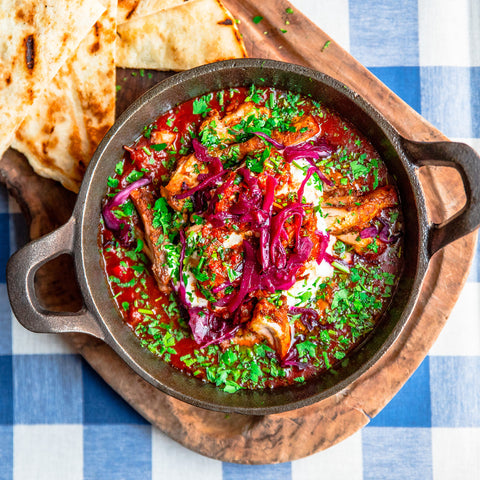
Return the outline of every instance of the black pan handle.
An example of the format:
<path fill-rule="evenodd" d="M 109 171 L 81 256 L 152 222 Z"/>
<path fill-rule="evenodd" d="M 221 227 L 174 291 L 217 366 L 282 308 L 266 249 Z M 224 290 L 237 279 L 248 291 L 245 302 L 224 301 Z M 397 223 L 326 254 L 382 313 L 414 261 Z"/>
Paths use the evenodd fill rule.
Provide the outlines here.
<path fill-rule="evenodd" d="M 36 296 L 34 282 L 36 272 L 42 265 L 63 253 L 72 254 L 74 246 L 73 242 L 75 223 L 73 216 L 65 225 L 47 235 L 29 243 L 11 257 L 7 265 L 7 288 L 12 310 L 18 321 L 26 328 L 34 332 L 44 333 L 80 332 L 89 334 L 101 339 L 105 338 L 104 334 L 92 315 L 85 307 L 77 312 L 55 312 L 44 309 Z"/>
<path fill-rule="evenodd" d="M 446 166 L 455 168 L 461 175 L 466 195 L 466 202 L 463 208 L 450 218 L 441 224 L 433 224 L 430 229 L 428 243 L 428 253 L 429 257 L 442 248 L 459 238 L 472 232 L 480 226 L 480 158 L 476 152 L 466 144 L 446 141 L 438 142 L 417 142 L 402 138 L 402 145 L 409 159 L 417 166 Z"/>

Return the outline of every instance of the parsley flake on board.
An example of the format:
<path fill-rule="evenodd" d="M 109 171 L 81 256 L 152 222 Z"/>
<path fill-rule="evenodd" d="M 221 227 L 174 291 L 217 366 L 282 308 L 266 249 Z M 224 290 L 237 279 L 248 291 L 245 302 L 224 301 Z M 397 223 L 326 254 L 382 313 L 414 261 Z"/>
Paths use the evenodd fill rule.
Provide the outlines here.
<path fill-rule="evenodd" d="M 330 46 L 331 42 L 330 40 L 327 40 L 324 44 L 321 50 L 322 53 L 324 51 Z"/>

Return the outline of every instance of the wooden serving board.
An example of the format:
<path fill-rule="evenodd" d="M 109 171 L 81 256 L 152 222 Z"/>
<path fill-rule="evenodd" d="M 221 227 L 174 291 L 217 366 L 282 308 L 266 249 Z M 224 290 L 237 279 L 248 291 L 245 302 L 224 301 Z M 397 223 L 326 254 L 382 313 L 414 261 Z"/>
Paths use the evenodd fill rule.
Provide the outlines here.
<path fill-rule="evenodd" d="M 161 393 L 130 370 L 116 354 L 102 342 L 86 335 L 70 334 L 64 336 L 105 380 L 115 390 L 141 414 L 170 437 L 198 453 L 224 461 L 252 464 L 283 462 L 303 457 L 334 445 L 360 429 L 389 402 L 422 361 L 443 327 L 463 287 L 474 253 L 476 235 L 472 234 L 459 240 L 435 255 L 431 262 L 416 308 L 399 338 L 378 363 L 344 391 L 314 405 L 283 414 L 255 417 L 217 413 L 191 406 Z M 250 56 L 276 59 L 309 66 L 333 76 L 355 90 L 383 113 L 402 135 L 418 141 L 444 140 L 446 138 L 393 93 L 323 32 L 297 11 L 287 16 L 290 23 L 286 34 L 279 32 L 287 19 L 285 9 L 291 5 L 284 0 L 244 1 L 224 0 L 234 15 L 241 20 L 240 27 Z M 30 238 L 35 238 L 52 230 L 65 222 L 72 211 L 75 196 L 56 183 L 36 176 L 23 157 L 9 150 L 0 164 L 0 178 L 19 202 L 30 224 Z M 450 168 L 422 168 L 420 175 L 431 217 L 436 222 L 446 219 L 463 205 L 465 197 L 459 175 Z M 49 308 L 57 310 L 71 310 L 77 308 L 81 303 L 69 257 L 64 256 L 40 269 L 38 277 L 38 293 Z M 159 72 L 143 75 L 129 70 L 117 69 L 117 82 L 121 87 L 118 93 L 117 114 L 148 88 L 171 74 Z M 265 18 L 257 26 L 250 20 L 258 14 Z"/>

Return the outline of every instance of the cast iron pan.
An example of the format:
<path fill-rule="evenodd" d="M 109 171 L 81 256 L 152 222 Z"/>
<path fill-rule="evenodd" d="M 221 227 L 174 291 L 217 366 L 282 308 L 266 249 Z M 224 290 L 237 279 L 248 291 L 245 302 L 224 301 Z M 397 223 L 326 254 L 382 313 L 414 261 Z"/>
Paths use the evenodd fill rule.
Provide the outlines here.
<path fill-rule="evenodd" d="M 480 157 L 466 144 L 447 142 L 425 143 L 414 142 L 401 137 L 379 112 L 346 86 L 326 75 L 304 67 L 280 62 L 256 59 L 245 59 L 221 62 L 201 67 L 170 77 L 147 92 L 125 111 L 102 141 L 93 157 L 82 185 L 72 217 L 65 225 L 48 235 L 30 243 L 11 257 L 7 269 L 7 283 L 9 296 L 15 316 L 28 329 L 35 332 L 84 332 L 104 340 L 143 378 L 164 392 L 196 406 L 221 411 L 257 415 L 277 413 L 309 405 L 339 392 L 374 364 L 396 339 L 413 310 L 430 258 L 442 247 L 476 229 L 480 224 Z M 349 365 L 334 372 L 328 371 L 305 384 L 271 390 L 244 391 L 228 394 L 211 385 L 185 375 L 171 367 L 140 346 L 140 342 L 122 320 L 113 302 L 101 267 L 97 238 L 102 199 L 106 192 L 106 180 L 123 154 L 123 145 L 130 144 L 142 133 L 143 127 L 171 108 L 193 97 L 228 87 L 248 86 L 253 83 L 308 94 L 330 107 L 352 122 L 374 145 L 397 182 L 405 221 L 404 252 L 404 269 L 396 292 L 382 320 L 365 342 L 351 354 Z M 73 256 L 84 303 L 82 311 L 66 314 L 46 311 L 35 296 L 34 278 L 39 266 L 63 253 L 68 253 Z M 462 210 L 442 225 L 433 224 L 428 221 L 423 194 L 416 173 L 421 165 L 441 165 L 453 167 L 462 175 L 467 200 Z"/>

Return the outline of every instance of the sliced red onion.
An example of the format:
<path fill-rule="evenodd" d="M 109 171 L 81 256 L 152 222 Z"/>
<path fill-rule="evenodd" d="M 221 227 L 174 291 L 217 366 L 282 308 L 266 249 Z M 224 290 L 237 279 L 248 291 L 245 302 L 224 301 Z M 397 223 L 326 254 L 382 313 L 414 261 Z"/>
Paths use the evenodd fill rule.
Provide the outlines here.
<path fill-rule="evenodd" d="M 244 262 L 243 273 L 240 285 L 235 297 L 232 302 L 228 305 L 228 309 L 232 314 L 241 305 L 246 295 L 257 287 L 252 285 L 252 280 L 255 276 L 255 265 L 256 267 L 254 247 L 245 239 L 243 243 L 244 249 Z"/>
<path fill-rule="evenodd" d="M 192 141 L 192 145 L 195 153 L 196 158 L 200 161 L 208 164 L 213 163 L 217 169 L 218 165 L 217 159 L 219 162 L 219 157 L 214 157 L 209 154 L 207 148 L 198 141 L 195 137 Z M 220 161 L 220 164 L 223 171 L 223 166 Z"/>
<path fill-rule="evenodd" d="M 314 172 L 318 170 L 318 168 L 312 167 L 310 167 L 307 171 L 306 175 L 303 181 L 302 182 L 297 194 L 298 202 L 301 202 L 303 197 L 304 189 L 308 181 Z"/>
<path fill-rule="evenodd" d="M 377 236 L 379 240 L 385 243 L 394 243 L 399 237 L 399 235 L 390 235 L 390 226 L 383 218 L 378 218 L 378 221 L 382 224 L 382 228 L 380 229 L 375 226 L 371 226 L 364 229 L 359 233 L 360 238 L 364 239 L 369 238 L 373 238 Z"/>
<path fill-rule="evenodd" d="M 290 347 L 290 348 L 287 354 L 283 360 L 282 358 L 281 365 L 283 367 L 297 367 L 297 368 L 302 370 L 306 368 L 308 366 L 307 362 L 300 362 L 297 349 L 295 348 L 295 344 Z"/>
<path fill-rule="evenodd" d="M 219 212 L 211 214 L 208 213 L 204 215 L 206 220 L 211 223 L 213 227 L 221 227 L 225 225 L 225 220 L 228 219 L 237 219 L 237 216 L 227 212 L 221 211 L 223 212 Z"/>
<path fill-rule="evenodd" d="M 306 205 L 297 202 L 289 205 L 282 210 L 273 217 L 272 216 L 270 242 L 270 258 L 277 268 L 284 268 L 286 264 L 286 253 L 281 241 L 281 236 L 285 230 L 283 226 L 286 220 L 292 215 L 299 216 L 302 220 L 305 213 L 304 209 Z"/>
<path fill-rule="evenodd" d="M 387 243 L 393 243 L 397 241 L 400 237 L 400 234 L 392 234 L 390 233 L 390 229 L 392 226 L 385 220 L 380 217 L 377 219 L 382 223 L 383 227 L 380 232 L 378 237 L 382 242 Z"/>
<path fill-rule="evenodd" d="M 331 187 L 333 184 L 330 179 L 327 178 L 315 163 L 312 159 L 306 158 L 307 162 L 311 164 L 317 174 L 322 182 Z"/>
<path fill-rule="evenodd" d="M 222 307 L 228 305 L 232 299 L 233 299 L 235 294 L 233 293 L 229 293 L 231 294 L 226 295 L 220 299 L 218 299 L 215 303 L 215 307 Z M 223 284 L 222 287 L 224 289 L 230 284 Z M 212 292 L 216 294 L 215 289 L 212 289 Z M 221 291 L 219 290 L 218 290 L 218 286 L 216 291 Z"/>
<path fill-rule="evenodd" d="M 212 293 L 216 294 L 226 289 L 227 287 L 232 285 L 232 283 L 230 282 L 226 282 L 212 288 Z M 224 299 L 226 297 L 223 297 L 223 298 L 217 301 L 216 304 L 217 306 L 219 301 Z"/>
<path fill-rule="evenodd" d="M 198 192 L 213 184 L 218 180 L 219 180 L 225 171 L 223 165 L 218 157 L 213 157 L 209 155 L 208 150 L 196 139 L 192 139 L 192 145 L 198 160 L 209 165 L 209 174 L 199 174 L 197 178 L 199 182 L 198 185 L 190 189 L 175 195 L 174 197 L 179 200 L 189 197 Z"/>
<path fill-rule="evenodd" d="M 232 301 L 227 308 L 232 313 L 239 308 L 248 294 L 259 289 L 266 290 L 270 292 L 277 290 L 287 290 L 291 288 L 296 281 L 296 275 L 301 266 L 306 262 L 313 248 L 313 242 L 307 237 L 302 237 L 297 247 L 297 251 L 290 255 L 286 263 L 285 267 L 280 269 L 272 266 L 265 272 L 259 273 L 254 249 L 248 240 L 244 240 L 244 261 L 243 272 L 239 289 Z"/>
<path fill-rule="evenodd" d="M 253 202 L 258 202 L 257 205 L 259 207 L 262 201 L 263 197 L 260 187 L 258 183 L 258 178 L 253 176 L 247 168 L 243 167 L 238 169 L 238 173 L 242 175 L 249 189 L 250 197 Z"/>
<path fill-rule="evenodd" d="M 289 307 L 289 311 L 293 314 L 301 314 L 300 320 L 305 326 L 310 331 L 315 327 L 319 325 L 319 320 L 320 316 L 318 312 L 312 308 L 296 307 Z"/>
<path fill-rule="evenodd" d="M 305 159 L 314 167 L 316 172 L 321 180 L 329 186 L 332 186 L 332 182 L 327 178 L 319 168 L 314 161 L 316 159 L 329 157 L 333 152 L 333 148 L 323 140 L 317 141 L 316 145 L 306 142 L 295 145 L 286 147 L 283 153 L 285 160 L 289 163 L 297 159 Z"/>
<path fill-rule="evenodd" d="M 106 227 L 113 232 L 119 239 L 122 245 L 128 244 L 128 235 L 130 231 L 130 226 L 126 226 L 123 221 L 116 217 L 113 212 L 113 208 L 120 206 L 127 201 L 132 191 L 151 183 L 150 178 L 142 178 L 132 183 L 119 192 L 112 198 L 107 203 L 102 209 L 102 213 Z"/>
<path fill-rule="evenodd" d="M 296 281 L 296 275 L 301 266 L 308 260 L 313 247 L 313 242 L 307 237 L 301 237 L 297 247 L 297 251 L 290 255 L 284 268 L 279 269 L 279 268 L 272 267 L 260 277 L 260 288 L 273 293 L 276 290 L 288 290 L 293 286 Z"/>
<path fill-rule="evenodd" d="M 326 252 L 324 257 L 327 262 L 331 265 L 335 262 L 343 266 L 347 269 L 351 268 L 350 267 L 349 264 L 345 261 L 337 257 L 335 257 L 327 253 Z"/>
<path fill-rule="evenodd" d="M 400 237 L 400 234 L 392 235 L 391 235 L 388 227 L 384 226 L 380 232 L 378 236 L 378 237 L 382 242 L 387 243 L 393 243 L 397 241 Z"/>
<path fill-rule="evenodd" d="M 277 182 L 275 178 L 269 175 L 266 181 L 266 190 L 263 203 L 263 212 L 265 213 L 265 217 L 260 228 L 260 262 L 264 271 L 265 271 L 269 268 L 270 260 L 270 228 L 272 209 L 274 198 L 275 189 Z"/>
<path fill-rule="evenodd" d="M 230 176 L 217 188 L 212 197 L 212 212 L 214 211 L 214 207 L 217 202 L 217 201 L 222 194 L 233 184 L 233 178 L 234 177 Z"/>
<path fill-rule="evenodd" d="M 205 348 L 211 345 L 217 344 L 229 339 L 232 338 L 242 325 L 227 325 L 225 321 L 225 323 L 226 326 L 222 331 L 226 332 L 202 345 L 201 348 Z"/>
<path fill-rule="evenodd" d="M 198 191 L 202 190 L 211 185 L 221 178 L 224 173 L 223 171 L 211 176 L 210 176 L 202 182 L 197 185 L 197 186 L 183 192 L 179 194 L 173 195 L 176 199 L 180 200 L 191 196 Z"/>
<path fill-rule="evenodd" d="M 271 211 L 274 200 L 275 187 L 277 186 L 277 180 L 273 177 L 269 175 L 268 175 L 266 179 L 266 190 L 263 203 L 263 210 L 267 212 Z"/>
<path fill-rule="evenodd" d="M 276 281 L 274 284 L 275 290 L 288 290 L 293 286 L 296 281 L 296 275 L 301 266 L 308 260 L 313 247 L 313 243 L 309 237 L 302 237 L 297 247 L 297 251 L 295 253 L 291 254 L 287 261 L 285 268 L 281 270 L 277 270 Z"/>
<path fill-rule="evenodd" d="M 333 148 L 323 140 L 321 141 L 317 141 L 315 145 L 309 142 L 305 142 L 298 144 L 286 147 L 283 153 L 286 160 L 290 162 L 298 158 L 311 158 L 316 159 L 321 158 L 325 158 L 329 156 L 333 153 Z"/>
<path fill-rule="evenodd" d="M 283 150 L 285 147 L 285 146 L 267 135 L 261 132 L 252 132 L 256 135 L 262 138 L 270 143 L 276 148 L 279 150 Z"/>
<path fill-rule="evenodd" d="M 213 313 L 206 309 L 198 307 L 188 309 L 190 318 L 189 323 L 195 342 L 204 348 L 210 345 L 218 343 L 232 337 L 239 328 L 239 325 L 235 326 L 230 324 L 216 316 Z"/>
<path fill-rule="evenodd" d="M 359 234 L 360 238 L 364 239 L 369 238 L 375 237 L 379 233 L 377 227 L 373 226 L 363 229 Z"/>
<path fill-rule="evenodd" d="M 326 235 L 319 231 L 315 231 L 316 235 L 320 237 L 320 241 L 316 260 L 319 265 L 321 264 L 325 257 L 327 247 L 328 247 L 329 242 L 330 238 L 330 235 L 327 231 Z"/>

